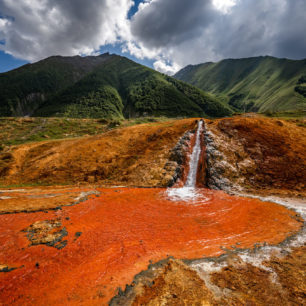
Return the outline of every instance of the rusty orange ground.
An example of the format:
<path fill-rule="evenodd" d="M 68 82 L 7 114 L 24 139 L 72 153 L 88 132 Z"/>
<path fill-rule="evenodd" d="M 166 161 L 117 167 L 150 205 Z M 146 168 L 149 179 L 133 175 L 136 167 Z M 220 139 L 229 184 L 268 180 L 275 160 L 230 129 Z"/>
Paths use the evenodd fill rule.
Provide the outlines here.
<path fill-rule="evenodd" d="M 6 153 L 0 154 L 0 185 L 4 186 L 26 184 L 51 185 L 62 184 L 66 185 L 95 184 L 106 186 L 122 185 L 127 186 L 144 186 L 148 187 L 157 186 L 162 187 L 168 184 L 162 185 L 165 172 L 164 167 L 169 158 L 172 149 L 184 133 L 195 128 L 198 120 L 194 119 L 171 120 L 164 122 L 157 122 L 115 129 L 99 135 L 71 139 L 55 140 L 24 144 L 10 147 Z M 1 169 L 1 162 L 6 164 L 5 171 Z"/>
<path fill-rule="evenodd" d="M 306 184 L 306 155 L 305 153 L 306 143 L 305 120 L 297 121 L 280 120 L 276 118 L 266 118 L 261 116 L 248 114 L 247 117 L 238 116 L 231 118 L 224 118 L 212 121 L 206 121 L 208 130 L 212 132 L 214 136 L 214 143 L 219 151 L 222 155 L 220 162 L 231 166 L 224 167 L 222 174 L 223 178 L 227 178 L 233 185 L 239 185 L 243 188 L 257 194 L 259 193 L 268 195 L 273 193 L 278 194 L 298 196 L 305 196 Z"/>
<path fill-rule="evenodd" d="M 0 189 L 0 214 L 22 212 L 44 211 L 45 210 L 55 209 L 58 207 L 72 205 L 78 202 L 83 202 L 88 192 L 92 194 L 97 193 L 94 188 L 86 187 L 79 188 L 81 187 L 44 186 L 33 188 L 28 187 L 16 189 L 9 188 L 7 189 Z"/>
<path fill-rule="evenodd" d="M 227 195 L 221 191 L 202 189 L 202 193 L 209 199 L 206 203 L 195 205 L 170 201 L 165 194 L 165 189 L 149 189 L 116 188 L 112 189 L 99 189 L 101 195 L 97 198 L 57 211 L 0 215 L 0 263 L 21 268 L 7 273 L 0 273 L 0 305 L 105 305 L 117 291 L 118 286 L 124 288 L 126 284 L 131 283 L 135 275 L 146 268 L 150 260 L 156 262 L 170 255 L 179 258 L 191 259 L 206 256 L 220 255 L 223 251 L 220 246 L 229 248 L 237 243 L 242 248 L 252 247 L 254 243 L 261 242 L 276 244 L 282 241 L 289 235 L 299 229 L 301 224 L 293 218 L 295 213 L 275 204 L 263 202 L 253 199 L 240 198 Z M 68 232 L 68 244 L 62 251 L 43 245 L 29 247 L 29 242 L 21 230 L 38 220 L 56 219 L 60 217 Z M 75 241 L 75 232 L 82 232 L 81 236 Z M 34 266 L 39 262 L 39 267 Z"/>

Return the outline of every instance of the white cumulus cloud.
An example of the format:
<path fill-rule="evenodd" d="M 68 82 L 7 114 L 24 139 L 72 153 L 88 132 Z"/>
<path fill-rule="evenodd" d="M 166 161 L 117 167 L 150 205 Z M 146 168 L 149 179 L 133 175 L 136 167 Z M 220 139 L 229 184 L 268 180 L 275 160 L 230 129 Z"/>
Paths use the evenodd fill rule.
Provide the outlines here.
<path fill-rule="evenodd" d="M 297 59 L 306 58 L 306 37 L 304 32 L 306 28 L 306 0 L 192 0 L 188 1 L 182 0 L 151 0 L 133 17 L 131 24 L 131 30 L 134 40 L 138 41 L 146 48 L 157 50 L 155 68 L 162 71 L 164 70 L 173 71 L 178 67 L 210 61 L 215 61 L 225 58 L 235 58 L 268 55 Z M 160 57 L 172 63 L 166 67 L 164 61 L 160 62 Z"/>
<path fill-rule="evenodd" d="M 1 47 L 5 51 L 17 57 L 31 61 L 41 59 L 48 56 L 58 54 L 64 55 L 89 54 L 94 52 L 104 45 L 115 43 L 129 36 L 129 22 L 126 15 L 133 4 L 132 0 L 20 0 L 0 0 L 0 30 L 5 39 L 5 45 Z"/>
<path fill-rule="evenodd" d="M 103 45 L 120 43 L 123 53 L 127 53 L 140 59 L 149 59 L 154 61 L 153 67 L 162 72 L 171 74 L 188 64 L 195 64 L 208 61 L 215 61 L 225 58 L 234 58 L 267 55 L 297 59 L 306 58 L 306 38 L 305 33 L 306 25 L 306 0 L 153 0 L 145 0 L 140 3 L 137 11 L 130 21 L 127 16 L 134 3 L 130 0 L 0 0 L 0 48 L 6 52 L 23 59 L 33 61 L 53 55 L 84 55 L 95 54 Z"/>

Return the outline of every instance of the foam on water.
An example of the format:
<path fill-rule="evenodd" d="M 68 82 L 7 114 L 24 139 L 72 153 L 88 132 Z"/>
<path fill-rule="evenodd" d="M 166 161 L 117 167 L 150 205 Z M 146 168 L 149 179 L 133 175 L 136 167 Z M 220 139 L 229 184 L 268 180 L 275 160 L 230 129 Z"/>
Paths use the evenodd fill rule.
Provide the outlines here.
<path fill-rule="evenodd" d="M 190 203 L 195 205 L 196 204 L 200 204 L 204 203 L 208 201 L 208 198 L 203 195 L 202 193 L 198 192 L 196 188 L 194 187 L 184 187 L 180 188 L 170 188 L 167 190 L 167 194 L 172 201 L 181 201 Z"/>

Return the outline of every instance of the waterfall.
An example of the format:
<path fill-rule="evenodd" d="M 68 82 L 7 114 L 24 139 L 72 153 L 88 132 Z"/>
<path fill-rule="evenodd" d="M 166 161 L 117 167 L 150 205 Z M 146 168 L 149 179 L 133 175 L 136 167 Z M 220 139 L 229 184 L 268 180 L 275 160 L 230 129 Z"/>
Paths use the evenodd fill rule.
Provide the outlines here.
<path fill-rule="evenodd" d="M 182 201 L 194 203 L 203 203 L 207 201 L 207 198 L 201 194 L 197 192 L 196 185 L 197 173 L 201 150 L 201 135 L 204 128 L 204 123 L 201 119 L 198 124 L 196 135 L 196 139 L 195 144 L 193 148 L 189 163 L 189 170 L 186 182 L 183 188 L 168 188 L 167 193 L 171 200 L 176 201 Z"/>
<path fill-rule="evenodd" d="M 199 121 L 198 127 L 196 135 L 196 140 L 193 149 L 189 164 L 189 171 L 185 185 L 185 187 L 193 187 L 193 189 L 196 185 L 197 172 L 198 166 L 201 150 L 201 143 L 200 138 L 201 134 L 203 131 L 203 120 Z"/>

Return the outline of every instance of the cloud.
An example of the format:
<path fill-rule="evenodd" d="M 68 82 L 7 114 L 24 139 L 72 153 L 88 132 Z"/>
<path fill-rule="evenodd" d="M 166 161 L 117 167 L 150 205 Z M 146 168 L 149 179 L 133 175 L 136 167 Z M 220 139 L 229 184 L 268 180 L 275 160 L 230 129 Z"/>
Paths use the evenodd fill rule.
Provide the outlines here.
<path fill-rule="evenodd" d="M 172 61 L 172 68 L 209 61 L 215 61 L 225 58 L 234 58 L 264 55 L 271 55 L 298 59 L 306 57 L 306 37 L 304 32 L 306 28 L 306 0 L 200 0 L 187 1 L 183 0 L 152 0 L 136 13 L 131 24 L 131 31 L 135 40 L 140 41 L 144 47 L 154 50 L 158 48 L 157 58 L 161 57 Z M 157 59 L 156 69 L 163 70 L 164 66 Z M 168 71 L 174 70 L 167 66 Z"/>
<path fill-rule="evenodd" d="M 287 0 L 285 4 L 283 4 L 284 8 L 281 16 L 278 20 L 279 30 L 275 35 L 273 55 L 281 57 L 288 57 L 293 59 L 297 59 L 306 58 L 306 37 L 305 33 L 306 25 L 306 20 L 305 16 L 306 10 L 306 1 L 302 0 Z"/>
<path fill-rule="evenodd" d="M 214 10 L 210 0 L 191 0 L 187 1 L 181 0 L 153 0 L 140 7 L 138 12 L 133 17 L 131 25 L 132 35 L 141 41 L 145 41 L 148 46 L 156 48 L 175 45 L 183 41 L 189 40 L 199 35 L 202 28 L 206 26 L 212 19 Z"/>
<path fill-rule="evenodd" d="M 176 72 L 182 67 L 179 66 L 175 63 L 170 63 L 165 59 L 159 59 L 155 61 L 153 65 L 155 70 L 156 70 L 169 75 L 173 75 Z"/>
<path fill-rule="evenodd" d="M 17 57 L 32 61 L 56 54 L 67 55 L 86 54 L 90 54 L 94 52 L 104 45 L 114 43 L 129 37 L 129 22 L 126 15 L 133 4 L 132 0 L 90 0 L 86 1 L 82 0 L 0 0 L 0 31 L 1 35 L 5 37 L 5 44 L 2 48 L 7 52 Z"/>
<path fill-rule="evenodd" d="M 226 14 L 230 13 L 232 7 L 233 7 L 237 4 L 237 0 L 213 0 L 213 3 L 214 7 L 223 13 Z"/>
<path fill-rule="evenodd" d="M 144 0 L 138 6 L 138 10 L 130 21 L 127 16 L 130 9 L 135 3 L 131 0 L 0 0 L 0 48 L 16 57 L 33 61 L 57 54 L 65 55 L 94 54 L 104 45 L 118 43 L 122 48 L 123 53 L 128 53 L 140 59 L 150 59 L 154 61 L 154 68 L 170 75 L 185 65 L 230 58 L 234 58 L 267 55 L 297 59 L 306 58 L 306 38 L 305 34 L 306 24 L 306 0 L 300 0 Z"/>

